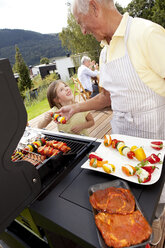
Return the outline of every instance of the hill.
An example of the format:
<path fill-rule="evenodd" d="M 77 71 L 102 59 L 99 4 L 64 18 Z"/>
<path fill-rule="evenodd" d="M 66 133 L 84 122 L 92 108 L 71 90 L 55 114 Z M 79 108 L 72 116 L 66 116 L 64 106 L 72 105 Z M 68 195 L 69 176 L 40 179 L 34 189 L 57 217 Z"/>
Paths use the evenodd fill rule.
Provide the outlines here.
<path fill-rule="evenodd" d="M 0 58 L 8 58 L 12 66 L 15 62 L 15 46 L 16 44 L 19 48 L 20 52 L 22 55 L 26 64 L 29 65 L 34 65 L 39 64 L 41 58 L 44 57 L 50 58 L 55 57 L 66 55 L 66 53 L 65 49 L 61 47 L 61 42 L 59 39 L 59 35 L 57 34 L 43 34 L 36 32 L 24 30 L 16 29 L 0 29 Z"/>

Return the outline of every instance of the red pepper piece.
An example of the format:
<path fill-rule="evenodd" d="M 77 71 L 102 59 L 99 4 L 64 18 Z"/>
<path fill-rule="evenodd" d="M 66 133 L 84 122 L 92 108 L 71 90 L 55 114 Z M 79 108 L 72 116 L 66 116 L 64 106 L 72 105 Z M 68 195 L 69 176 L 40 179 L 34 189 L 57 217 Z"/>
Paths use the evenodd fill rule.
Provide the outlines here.
<path fill-rule="evenodd" d="M 142 166 L 141 168 L 145 169 L 145 170 L 151 174 L 153 173 L 156 167 L 157 166 Z"/>
<path fill-rule="evenodd" d="M 139 183 L 145 183 L 151 180 L 151 174 L 150 172 L 147 178 L 146 178 L 142 181 L 138 175 L 138 178 Z"/>
<path fill-rule="evenodd" d="M 163 148 L 163 142 L 161 141 L 153 141 L 152 143 L 151 141 L 151 146 L 153 149 L 160 150 Z"/>
<path fill-rule="evenodd" d="M 147 161 L 152 164 L 159 163 L 160 162 L 159 153 L 158 155 L 154 154 L 151 154 L 150 156 L 145 159 L 144 159 L 142 163 Z"/>
<path fill-rule="evenodd" d="M 144 180 L 142 183 L 145 183 L 150 181 L 151 179 L 151 173 L 149 173 L 148 177 L 145 179 Z"/>
<path fill-rule="evenodd" d="M 95 153 L 90 153 L 89 155 L 89 159 L 95 158 L 99 161 L 102 161 L 104 159 L 102 158 Z"/>
<path fill-rule="evenodd" d="M 141 183 L 145 183 L 151 180 L 151 173 L 147 172 L 149 171 L 144 170 L 144 168 L 140 167 L 136 168 L 135 166 L 136 170 L 136 174 L 138 178 L 138 182 Z"/>

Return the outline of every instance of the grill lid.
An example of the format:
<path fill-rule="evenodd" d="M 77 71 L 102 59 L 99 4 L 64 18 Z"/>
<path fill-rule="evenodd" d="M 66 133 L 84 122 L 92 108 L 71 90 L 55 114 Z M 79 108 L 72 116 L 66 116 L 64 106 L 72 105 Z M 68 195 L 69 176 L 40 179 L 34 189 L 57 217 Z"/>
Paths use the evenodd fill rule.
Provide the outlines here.
<path fill-rule="evenodd" d="M 1 115 L 0 128 L 1 146 L 0 153 L 0 197 L 1 201 L 0 208 L 0 233 L 9 225 L 12 220 L 16 218 L 21 211 L 37 196 L 41 189 L 41 185 L 38 172 L 33 165 L 26 161 L 21 161 L 17 164 L 11 161 L 11 156 L 17 145 L 22 136 L 26 126 L 27 120 L 27 114 L 18 89 L 17 84 L 15 79 L 8 59 L 0 59 L 0 117 Z"/>

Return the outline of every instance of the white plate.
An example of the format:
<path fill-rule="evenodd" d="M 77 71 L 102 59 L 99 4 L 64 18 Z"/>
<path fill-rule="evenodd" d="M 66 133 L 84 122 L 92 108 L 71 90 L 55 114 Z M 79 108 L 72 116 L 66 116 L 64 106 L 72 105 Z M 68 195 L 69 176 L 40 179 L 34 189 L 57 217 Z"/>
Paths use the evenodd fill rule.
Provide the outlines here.
<path fill-rule="evenodd" d="M 108 160 L 109 163 L 115 165 L 115 172 L 110 174 L 111 175 L 124 179 L 131 182 L 139 184 L 138 179 L 136 175 L 132 176 L 126 176 L 122 171 L 121 167 L 126 164 L 131 164 L 129 165 L 135 166 L 139 163 L 141 162 L 136 159 L 136 158 L 132 159 L 128 159 L 126 156 L 122 156 L 118 151 L 118 150 L 111 147 L 105 147 L 102 140 L 101 144 L 95 152 L 103 158 L 103 160 Z M 154 153 L 156 156 L 159 152 L 160 154 L 159 158 L 163 161 L 165 153 L 165 148 L 159 151 L 158 151 L 154 149 L 150 146 L 151 141 L 154 141 L 154 139 L 149 139 L 139 138 L 131 136 L 120 135 L 116 134 L 117 135 L 113 134 L 111 136 L 112 139 L 117 139 L 125 142 L 125 145 L 129 147 L 134 146 L 134 145 L 138 147 L 143 147 L 147 157 Z M 158 169 L 156 168 L 152 174 L 150 182 L 142 183 L 140 184 L 146 185 L 150 185 L 156 183 L 159 179 L 160 178 L 163 164 L 158 163 L 154 165 L 159 168 Z M 101 168 L 94 168 L 89 165 L 89 160 L 87 160 L 81 167 L 81 168 L 93 170 L 108 174 Z M 162 141 L 165 145 L 165 141 L 161 140 L 158 141 Z"/>

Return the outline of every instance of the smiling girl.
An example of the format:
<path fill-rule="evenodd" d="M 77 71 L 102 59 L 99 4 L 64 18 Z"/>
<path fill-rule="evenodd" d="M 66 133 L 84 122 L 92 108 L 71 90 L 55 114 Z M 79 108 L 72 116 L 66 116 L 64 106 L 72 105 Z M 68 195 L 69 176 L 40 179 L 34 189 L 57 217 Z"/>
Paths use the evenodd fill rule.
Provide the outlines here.
<path fill-rule="evenodd" d="M 74 99 L 73 94 L 70 88 L 67 84 L 60 80 L 56 80 L 51 83 L 48 88 L 47 93 L 47 97 L 51 110 L 45 113 L 44 118 L 38 125 L 38 128 L 45 128 L 52 120 L 51 113 L 57 111 L 63 106 L 69 105 L 74 103 Z M 87 128 L 91 128 L 94 124 L 94 120 L 92 114 L 89 112 L 82 112 L 74 115 L 71 119 L 66 122 L 66 124 L 57 124 L 58 126 L 58 130 L 63 132 L 75 134 L 79 134 L 88 136 L 88 133 Z"/>

